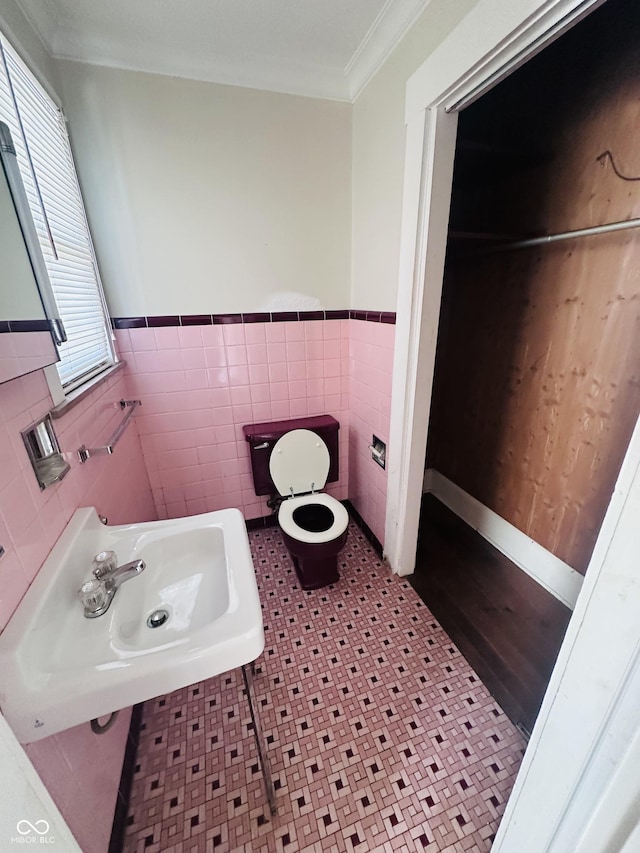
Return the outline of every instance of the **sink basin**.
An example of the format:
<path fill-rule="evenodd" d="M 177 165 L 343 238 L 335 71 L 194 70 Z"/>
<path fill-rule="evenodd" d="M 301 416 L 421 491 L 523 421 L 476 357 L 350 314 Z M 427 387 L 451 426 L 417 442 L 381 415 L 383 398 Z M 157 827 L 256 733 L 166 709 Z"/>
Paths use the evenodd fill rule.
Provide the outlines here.
<path fill-rule="evenodd" d="M 21 743 L 33 742 L 80 723 L 225 672 L 255 659 L 263 651 L 264 639 L 261 608 L 243 515 L 232 509 L 179 519 L 118 526 L 104 526 L 93 507 L 76 511 L 0 638 L 0 707 Z M 86 619 L 76 591 L 91 574 L 91 557 L 103 550 L 115 550 L 119 565 L 142 558 L 147 569 L 124 583 L 118 590 L 108 611 L 98 618 Z"/>

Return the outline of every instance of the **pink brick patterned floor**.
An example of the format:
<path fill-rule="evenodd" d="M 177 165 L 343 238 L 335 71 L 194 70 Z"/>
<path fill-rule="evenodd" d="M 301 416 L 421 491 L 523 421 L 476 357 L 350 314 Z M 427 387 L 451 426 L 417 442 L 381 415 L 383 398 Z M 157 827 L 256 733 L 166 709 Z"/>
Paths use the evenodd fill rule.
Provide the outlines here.
<path fill-rule="evenodd" d="M 251 532 L 250 538 L 264 612 L 266 648 L 258 662 L 255 687 L 276 789 L 278 814 L 272 818 L 266 805 L 251 724 L 239 670 L 145 703 L 124 851 L 151 853 L 313 851 L 317 853 L 387 851 L 488 851 L 517 772 L 525 745 L 522 738 L 411 587 L 388 570 L 353 524 L 341 558 L 341 582 L 316 592 L 302 592 L 277 528 Z"/>

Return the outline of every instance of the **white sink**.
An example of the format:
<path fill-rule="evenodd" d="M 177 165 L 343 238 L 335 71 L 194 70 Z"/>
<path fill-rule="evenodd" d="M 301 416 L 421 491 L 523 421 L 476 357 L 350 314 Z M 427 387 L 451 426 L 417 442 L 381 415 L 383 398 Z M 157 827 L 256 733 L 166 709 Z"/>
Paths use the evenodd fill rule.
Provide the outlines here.
<path fill-rule="evenodd" d="M 264 636 L 260 601 L 243 516 L 238 510 L 232 509 L 179 519 L 120 526 L 103 526 L 93 508 L 77 510 L 0 638 L 0 707 L 20 742 L 30 743 L 75 725 L 208 678 L 256 659 L 264 648 Z M 91 559 L 102 550 L 115 550 L 120 565 L 141 558 L 147 568 L 120 586 L 107 613 L 96 618 L 86 618 L 76 591 L 91 575 Z M 148 628 L 147 617 L 161 609 L 169 616 L 160 627 Z"/>

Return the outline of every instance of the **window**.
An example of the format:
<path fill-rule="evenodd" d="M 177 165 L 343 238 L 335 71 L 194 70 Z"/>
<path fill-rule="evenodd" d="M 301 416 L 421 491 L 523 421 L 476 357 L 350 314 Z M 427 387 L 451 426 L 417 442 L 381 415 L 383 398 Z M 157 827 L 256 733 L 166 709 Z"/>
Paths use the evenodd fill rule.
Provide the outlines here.
<path fill-rule="evenodd" d="M 114 363 L 110 326 L 97 266 L 63 116 L 63 114 L 0 33 L 0 118 L 9 125 L 16 149 L 18 163 L 56 302 L 67 338 L 59 348 L 61 359 L 57 366 L 62 388 L 68 393 Z"/>

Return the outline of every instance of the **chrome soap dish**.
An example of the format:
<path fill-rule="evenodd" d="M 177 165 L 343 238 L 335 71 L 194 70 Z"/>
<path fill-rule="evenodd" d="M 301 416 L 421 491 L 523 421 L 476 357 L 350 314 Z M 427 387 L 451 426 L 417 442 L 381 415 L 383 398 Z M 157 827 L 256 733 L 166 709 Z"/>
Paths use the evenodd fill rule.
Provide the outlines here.
<path fill-rule="evenodd" d="M 46 488 L 63 479 L 70 469 L 70 465 L 62 456 L 49 414 L 20 432 L 41 490 Z"/>

